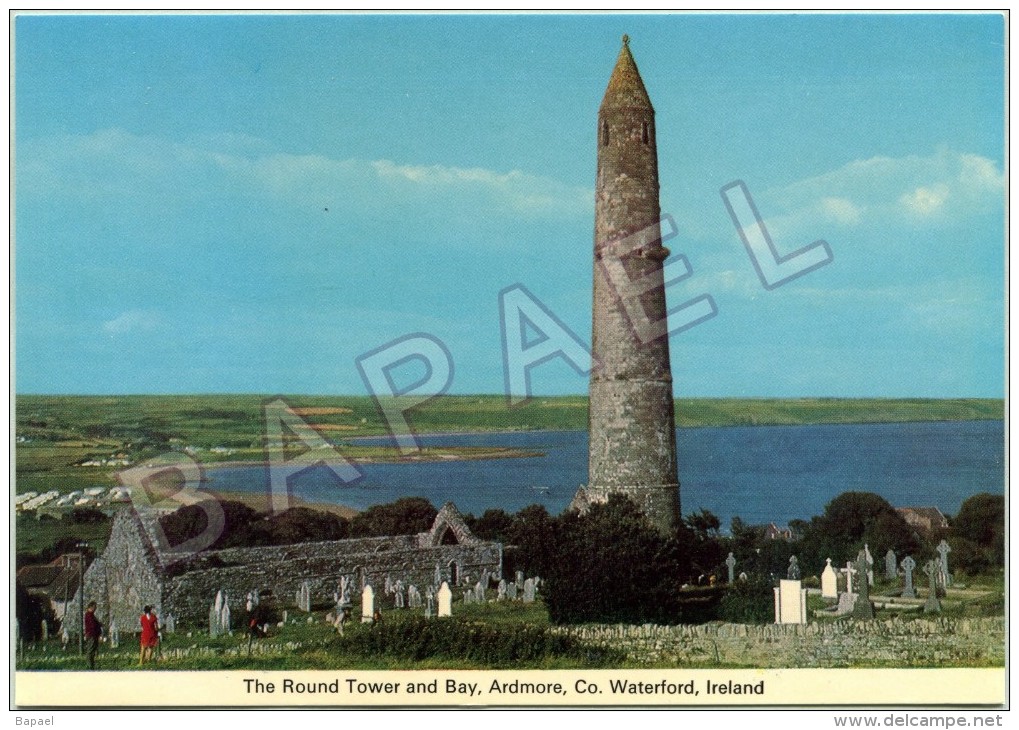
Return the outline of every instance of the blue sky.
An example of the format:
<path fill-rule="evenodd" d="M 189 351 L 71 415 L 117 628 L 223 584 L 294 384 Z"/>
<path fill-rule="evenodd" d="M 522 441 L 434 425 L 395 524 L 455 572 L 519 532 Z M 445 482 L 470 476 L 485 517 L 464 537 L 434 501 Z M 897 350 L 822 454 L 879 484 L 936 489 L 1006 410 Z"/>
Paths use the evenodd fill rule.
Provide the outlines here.
<path fill-rule="evenodd" d="M 15 21 L 15 197 L 16 391 L 22 393 L 367 393 L 354 359 L 407 333 L 426 332 L 444 343 L 455 363 L 452 393 L 501 392 L 503 380 L 498 293 L 520 283 L 589 343 L 596 114 L 625 31 L 656 110 L 662 205 L 680 232 L 668 245 L 688 258 L 694 274 L 667 291 L 672 305 L 708 292 L 719 314 L 671 339 L 676 396 L 841 396 L 1002 397 L 1004 385 L 1004 23 L 1000 15 L 704 15 L 418 16 L 313 15 L 229 16 L 20 15 Z M 787 253 L 820 238 L 830 243 L 834 261 L 769 292 L 761 285 L 718 191 L 734 180 L 744 180 L 779 250 Z M 586 393 L 587 380 L 561 359 L 532 370 L 535 394 Z"/>

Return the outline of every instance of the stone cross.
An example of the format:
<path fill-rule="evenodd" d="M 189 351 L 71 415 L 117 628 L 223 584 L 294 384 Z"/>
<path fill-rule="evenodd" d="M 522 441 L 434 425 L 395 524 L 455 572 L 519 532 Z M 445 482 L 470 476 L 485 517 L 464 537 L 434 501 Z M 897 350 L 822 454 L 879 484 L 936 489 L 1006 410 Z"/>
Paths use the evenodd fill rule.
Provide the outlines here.
<path fill-rule="evenodd" d="M 948 555 L 951 551 L 949 544 L 943 538 L 936 548 L 940 558 L 940 569 L 942 577 L 942 583 L 946 588 L 951 585 L 951 576 L 948 565 Z"/>
<path fill-rule="evenodd" d="M 913 572 L 916 566 L 914 559 L 909 554 L 900 562 L 905 575 L 905 579 L 904 589 L 902 593 L 902 597 L 909 598 L 916 598 L 913 582 Z"/>
<path fill-rule="evenodd" d="M 736 558 L 735 560 L 734 555 L 731 551 L 725 561 L 728 571 L 728 583 L 732 584 L 734 581 L 734 570 L 736 563 Z"/>
<path fill-rule="evenodd" d="M 859 594 L 854 605 L 852 614 L 853 618 L 868 620 L 874 618 L 874 614 L 873 607 L 869 598 L 869 586 L 868 581 L 863 578 L 868 568 L 867 561 L 867 554 L 866 549 L 859 552 L 857 560 L 857 570 L 860 575 L 859 586 Z"/>
<path fill-rule="evenodd" d="M 846 576 L 846 593 L 853 593 L 853 580 L 852 575 L 858 572 L 851 561 L 847 561 L 846 566 L 844 571 Z"/>
<path fill-rule="evenodd" d="M 792 580 L 800 580 L 801 574 L 796 556 L 791 556 L 789 560 L 789 565 L 787 571 L 787 579 Z"/>
<path fill-rule="evenodd" d="M 941 606 L 937 596 L 937 580 L 941 567 L 936 560 L 931 560 L 926 563 L 924 567 L 924 572 L 929 576 L 929 588 L 927 600 L 924 606 L 924 613 L 941 613 Z"/>
<path fill-rule="evenodd" d="M 826 565 L 821 575 L 821 590 L 823 598 L 838 598 L 837 583 L 837 577 L 831 563 L 831 558 L 826 558 Z"/>
<path fill-rule="evenodd" d="M 366 584 L 362 592 L 361 623 L 370 623 L 374 621 L 375 605 L 375 597 L 374 590 L 370 584 Z"/>
<path fill-rule="evenodd" d="M 447 617 L 451 616 L 452 596 L 452 592 L 448 584 L 444 581 L 441 585 L 437 594 L 438 604 L 438 617 Z"/>
<path fill-rule="evenodd" d="M 533 603 L 535 600 L 535 588 L 533 579 L 528 578 L 524 582 L 522 599 L 524 603 Z"/>
<path fill-rule="evenodd" d="M 897 567 L 898 563 L 896 554 L 890 547 L 885 556 L 885 576 L 887 580 L 894 580 L 897 576 Z"/>

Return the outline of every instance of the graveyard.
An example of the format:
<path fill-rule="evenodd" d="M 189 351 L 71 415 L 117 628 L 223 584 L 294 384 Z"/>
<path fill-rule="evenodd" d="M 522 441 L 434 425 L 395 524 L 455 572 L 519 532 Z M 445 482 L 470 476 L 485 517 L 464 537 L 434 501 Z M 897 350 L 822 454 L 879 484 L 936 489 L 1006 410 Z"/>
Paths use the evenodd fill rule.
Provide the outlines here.
<path fill-rule="evenodd" d="M 859 551 L 843 548 L 836 559 L 799 559 L 816 548 L 810 531 L 798 540 L 758 542 L 749 548 L 744 536 L 708 536 L 690 558 L 715 564 L 709 576 L 692 574 L 698 563 L 688 564 L 688 578 L 670 597 L 658 593 L 649 576 L 668 567 L 649 559 L 647 572 L 632 564 L 629 570 L 584 552 L 585 562 L 610 573 L 607 581 L 579 576 L 566 547 L 582 552 L 583 545 L 561 541 L 551 557 L 565 568 L 557 572 L 554 563 L 528 563 L 527 556 L 510 551 L 508 559 L 528 570 L 499 570 L 504 563 L 482 565 L 476 574 L 418 571 L 406 581 L 386 571 L 343 576 L 332 586 L 295 575 L 288 594 L 202 589 L 203 609 L 186 615 L 161 614 L 163 633 L 156 660 L 145 671 L 256 669 L 711 668 L 858 667 L 862 668 L 997 667 L 1005 663 L 1004 573 L 1001 569 L 973 570 L 972 556 L 956 565 L 953 544 L 962 550 L 967 540 L 957 531 L 916 546 L 915 556 L 904 551 L 869 549 L 882 536 L 871 531 Z M 75 635 L 46 629 L 41 636 L 19 638 L 16 666 L 24 670 L 82 670 L 86 665 Z M 583 517 L 562 515 L 535 529 L 570 533 L 569 521 L 602 545 L 598 518 L 636 538 L 637 549 L 649 550 L 658 533 L 628 522 L 626 502 L 615 500 Z M 137 617 L 122 612 L 114 616 L 99 652 L 98 669 L 138 671 Z M 652 613 L 619 614 L 661 597 L 675 601 L 676 613 L 659 622 Z M 436 514 L 432 537 L 456 525 L 464 538 L 467 521 L 447 509 Z M 601 618 L 563 615 L 561 602 L 579 600 L 602 610 Z M 627 538 L 617 534 L 614 546 L 619 558 L 632 563 Z M 487 539 L 499 537 L 474 518 L 466 520 Z M 686 518 L 690 523 L 705 522 L 706 513 Z M 257 638 L 247 629 L 253 617 L 259 630 Z M 525 510 L 522 515 L 533 525 L 537 514 Z M 648 620 L 621 618 L 628 615 L 647 616 Z M 548 579 L 535 574 L 537 564 Z"/>

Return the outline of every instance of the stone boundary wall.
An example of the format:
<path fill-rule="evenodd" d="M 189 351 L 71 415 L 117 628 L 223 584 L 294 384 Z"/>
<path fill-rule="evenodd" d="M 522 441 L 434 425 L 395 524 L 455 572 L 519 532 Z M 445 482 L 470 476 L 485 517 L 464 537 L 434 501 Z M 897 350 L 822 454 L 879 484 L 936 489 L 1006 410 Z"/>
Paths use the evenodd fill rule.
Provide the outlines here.
<path fill-rule="evenodd" d="M 987 618 L 943 618 L 910 620 L 817 622 L 804 625 L 760 625 L 714 624 L 667 626 L 590 625 L 553 629 L 576 637 L 587 643 L 623 649 L 631 660 L 638 663 L 673 663 L 679 666 L 764 666 L 811 667 L 888 666 L 892 667 L 987 666 L 1005 665 L 1005 630 L 1003 617 Z"/>

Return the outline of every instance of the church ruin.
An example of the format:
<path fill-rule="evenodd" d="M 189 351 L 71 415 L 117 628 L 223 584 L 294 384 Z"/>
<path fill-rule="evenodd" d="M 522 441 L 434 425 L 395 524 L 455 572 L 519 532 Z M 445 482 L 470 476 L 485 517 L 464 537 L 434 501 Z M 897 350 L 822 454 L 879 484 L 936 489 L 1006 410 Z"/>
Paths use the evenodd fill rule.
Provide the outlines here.
<path fill-rule="evenodd" d="M 159 616 L 173 615 L 182 624 L 199 625 L 206 622 L 210 605 L 220 590 L 226 595 L 234 616 L 244 616 L 246 595 L 252 591 L 275 596 L 285 607 L 305 582 L 310 588 L 311 605 L 334 604 L 333 596 L 341 579 L 346 577 L 359 592 L 368 583 L 380 590 L 387 578 L 422 588 L 446 581 L 452 586 L 475 583 L 485 572 L 498 581 L 502 572 L 502 544 L 482 540 L 473 535 L 454 504 L 448 502 L 440 509 L 429 531 L 416 534 L 285 545 L 204 551 L 184 560 L 175 560 L 172 551 L 161 551 L 151 537 L 156 534 L 157 511 L 119 510 L 106 549 L 89 567 L 84 577 L 86 600 L 97 600 L 99 615 L 119 626 L 135 629 L 142 606 L 152 605 Z"/>

